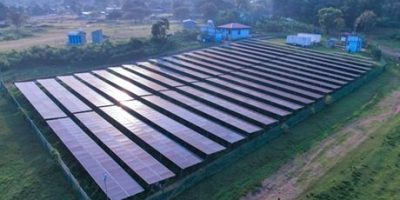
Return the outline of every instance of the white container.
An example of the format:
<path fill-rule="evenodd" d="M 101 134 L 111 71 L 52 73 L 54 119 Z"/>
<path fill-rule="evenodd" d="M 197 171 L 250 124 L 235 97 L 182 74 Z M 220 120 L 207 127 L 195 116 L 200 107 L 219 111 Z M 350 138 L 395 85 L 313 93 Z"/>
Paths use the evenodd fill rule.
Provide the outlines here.
<path fill-rule="evenodd" d="M 287 36 L 287 38 L 286 43 L 292 45 L 300 46 L 304 47 L 308 47 L 312 45 L 313 44 L 311 38 L 309 37 L 303 37 L 295 35 L 291 35 Z"/>
<path fill-rule="evenodd" d="M 298 33 L 297 36 L 304 37 L 309 37 L 311 38 L 311 42 L 316 44 L 321 42 L 321 40 L 322 36 L 320 34 L 316 34 L 302 33 Z"/>

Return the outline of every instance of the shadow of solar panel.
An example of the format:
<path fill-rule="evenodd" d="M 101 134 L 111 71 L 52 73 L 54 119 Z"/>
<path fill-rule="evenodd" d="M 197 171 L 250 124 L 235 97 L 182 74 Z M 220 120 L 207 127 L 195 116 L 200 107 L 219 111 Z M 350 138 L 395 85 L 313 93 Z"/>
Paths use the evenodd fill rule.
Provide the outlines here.
<path fill-rule="evenodd" d="M 91 110 L 91 108 L 89 107 L 74 95 L 70 92 L 54 79 L 43 79 L 37 81 L 55 98 L 70 112 L 73 113 L 82 112 Z"/>
<path fill-rule="evenodd" d="M 65 145 L 102 190 L 111 199 L 115 199 L 117 200 L 126 198 L 135 195 L 144 191 L 144 189 L 134 180 L 105 152 L 69 118 L 47 121 L 48 124 L 64 144 Z"/>
<path fill-rule="evenodd" d="M 66 117 L 68 116 L 49 98 L 34 82 L 21 82 L 19 83 L 15 83 L 16 86 L 36 110 L 42 117 L 44 119 L 50 119 Z"/>
<path fill-rule="evenodd" d="M 143 149 L 133 142 L 126 136 L 95 112 L 84 113 L 76 114 L 75 116 L 100 140 L 112 151 L 125 163 L 149 185 L 157 183 L 165 180 L 174 176 L 174 173 L 172 172 L 166 167 L 155 159 Z"/>

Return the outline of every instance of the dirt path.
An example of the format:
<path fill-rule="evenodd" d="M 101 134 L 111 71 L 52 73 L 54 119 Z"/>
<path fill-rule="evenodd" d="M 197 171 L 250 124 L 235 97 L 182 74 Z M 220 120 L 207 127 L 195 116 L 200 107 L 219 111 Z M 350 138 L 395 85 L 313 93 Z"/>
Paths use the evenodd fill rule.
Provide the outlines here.
<path fill-rule="evenodd" d="M 383 124 L 396 114 L 400 113 L 400 91 L 392 94 L 381 101 L 377 106 L 379 112 L 367 116 L 363 116 L 358 120 L 349 124 L 338 131 L 308 152 L 302 155 L 283 166 L 277 173 L 263 181 L 262 187 L 242 198 L 242 200 L 289 200 L 296 199 L 300 195 L 313 183 L 344 158 L 346 154 L 357 148 L 361 144 Z"/>
<path fill-rule="evenodd" d="M 380 48 L 383 54 L 387 56 L 395 59 L 396 60 L 400 60 L 400 50 L 391 48 L 389 47 L 384 46 L 380 46 Z"/>

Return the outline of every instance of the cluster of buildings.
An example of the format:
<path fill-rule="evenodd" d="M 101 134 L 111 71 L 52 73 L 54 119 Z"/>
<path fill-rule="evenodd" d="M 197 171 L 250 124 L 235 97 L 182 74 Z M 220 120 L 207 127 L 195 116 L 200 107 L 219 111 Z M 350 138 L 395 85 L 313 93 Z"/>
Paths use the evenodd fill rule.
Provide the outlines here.
<path fill-rule="evenodd" d="M 296 34 L 298 35 L 288 35 L 286 39 L 286 43 L 290 45 L 292 45 L 304 47 L 309 47 L 317 45 L 321 43 L 322 34 L 300 33 Z M 360 52 L 363 46 L 363 39 L 359 36 L 351 34 L 342 34 L 340 41 L 344 46 L 345 50 L 350 53 L 353 53 Z M 327 40 L 326 46 L 330 48 L 332 48 L 336 47 L 339 42 L 339 40 L 335 38 L 329 38 L 331 39 Z"/>

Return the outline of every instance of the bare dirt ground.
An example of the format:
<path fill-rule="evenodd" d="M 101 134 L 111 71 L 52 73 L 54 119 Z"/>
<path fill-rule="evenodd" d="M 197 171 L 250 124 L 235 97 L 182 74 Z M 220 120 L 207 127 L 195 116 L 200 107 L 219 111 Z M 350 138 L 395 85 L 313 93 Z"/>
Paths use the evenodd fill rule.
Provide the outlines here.
<path fill-rule="evenodd" d="M 241 199 L 243 200 L 291 200 L 297 198 L 306 191 L 309 186 L 324 175 L 327 171 L 333 167 L 350 152 L 355 149 L 373 134 L 378 128 L 392 117 L 400 112 L 400 90 L 392 94 L 381 101 L 376 107 L 377 112 L 364 116 L 342 128 L 308 152 L 298 157 L 285 165 L 274 175 L 264 180 L 261 187 Z"/>

